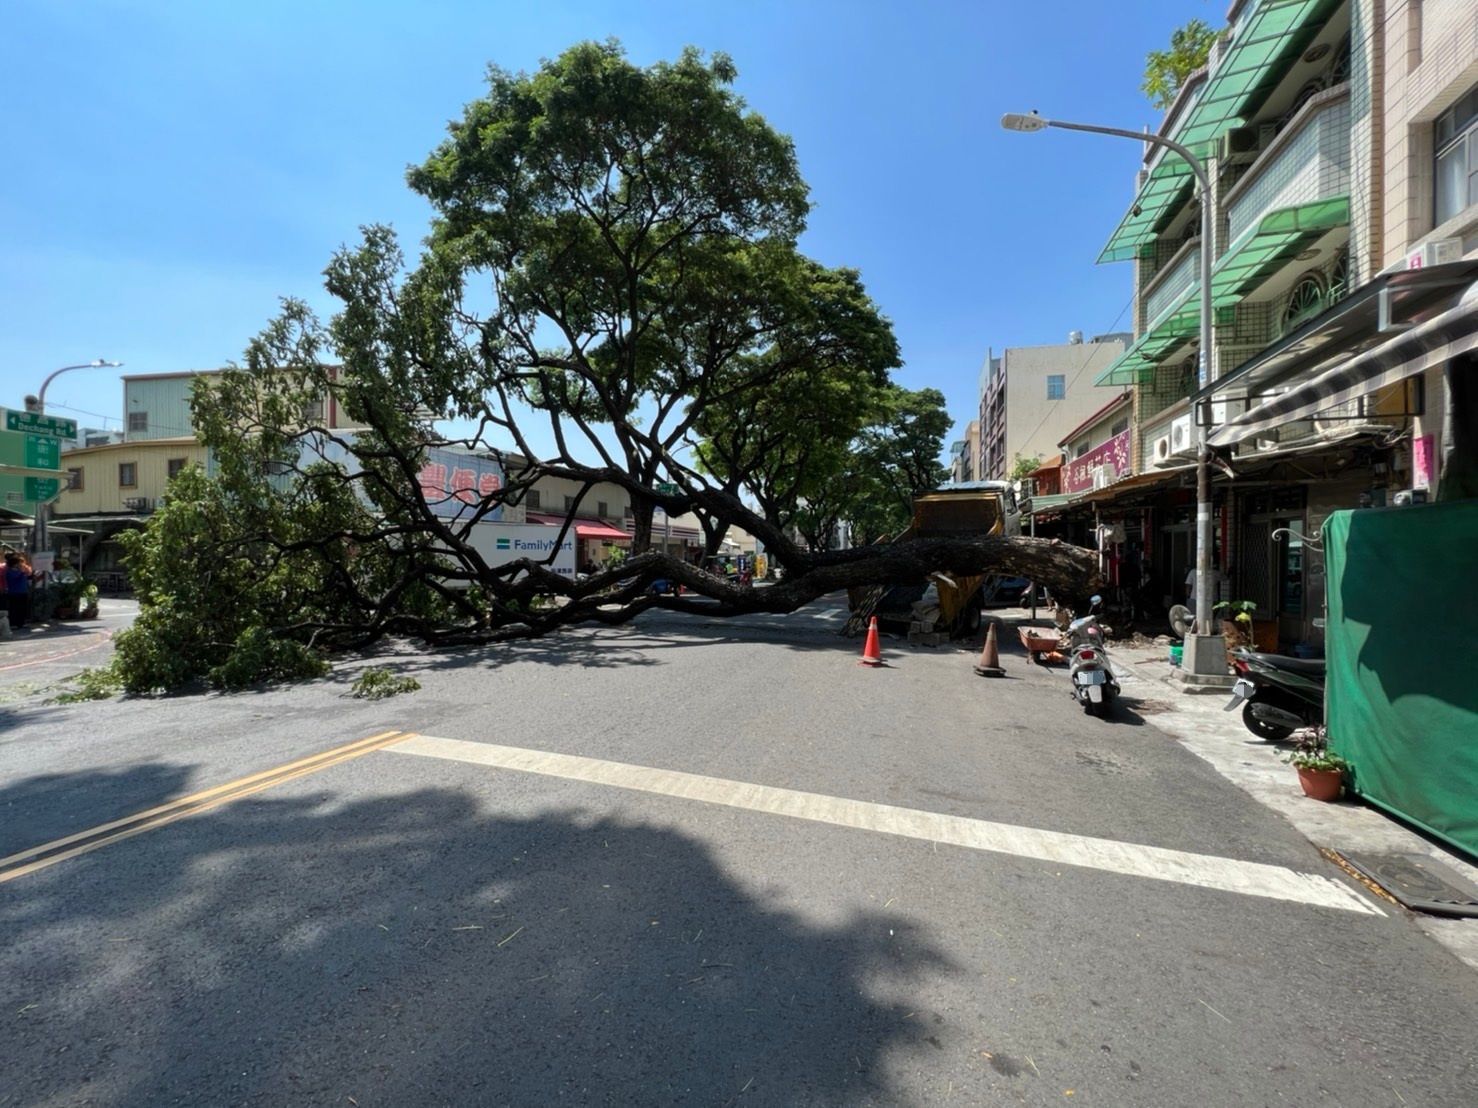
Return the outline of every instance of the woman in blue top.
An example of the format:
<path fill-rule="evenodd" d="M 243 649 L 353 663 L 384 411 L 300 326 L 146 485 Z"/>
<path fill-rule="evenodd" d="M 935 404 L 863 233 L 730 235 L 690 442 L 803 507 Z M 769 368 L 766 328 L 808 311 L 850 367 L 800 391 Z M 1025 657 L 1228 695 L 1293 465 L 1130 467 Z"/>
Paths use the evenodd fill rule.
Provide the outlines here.
<path fill-rule="evenodd" d="M 6 556 L 5 564 L 6 603 L 10 623 L 13 629 L 23 627 L 28 622 L 30 606 L 30 592 L 31 574 L 18 554 L 12 553 Z"/>

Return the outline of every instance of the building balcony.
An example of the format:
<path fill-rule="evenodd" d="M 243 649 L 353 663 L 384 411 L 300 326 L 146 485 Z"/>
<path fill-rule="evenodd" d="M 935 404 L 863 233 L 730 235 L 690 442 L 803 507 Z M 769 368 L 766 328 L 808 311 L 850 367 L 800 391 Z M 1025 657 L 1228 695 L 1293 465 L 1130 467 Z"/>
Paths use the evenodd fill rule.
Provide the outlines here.
<path fill-rule="evenodd" d="M 1314 95 L 1260 154 L 1242 178 L 1231 187 L 1221 201 L 1228 227 L 1228 241 L 1234 244 L 1272 212 L 1350 194 L 1351 173 L 1351 117 L 1348 82 Z"/>
<path fill-rule="evenodd" d="M 1200 238 L 1189 240 L 1146 285 L 1141 294 L 1145 308 L 1144 317 L 1146 327 L 1152 326 L 1169 308 L 1182 302 L 1187 294 L 1198 281 L 1200 260 Z"/>

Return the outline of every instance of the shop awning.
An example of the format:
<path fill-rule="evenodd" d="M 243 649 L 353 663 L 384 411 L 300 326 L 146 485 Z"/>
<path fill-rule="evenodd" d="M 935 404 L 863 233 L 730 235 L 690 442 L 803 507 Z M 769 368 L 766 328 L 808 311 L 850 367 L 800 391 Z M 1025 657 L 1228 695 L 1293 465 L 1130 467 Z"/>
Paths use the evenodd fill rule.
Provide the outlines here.
<path fill-rule="evenodd" d="M 1273 211 L 1234 243 L 1215 265 L 1212 278 L 1213 309 L 1232 307 L 1314 240 L 1333 228 L 1349 224 L 1349 197 L 1337 197 Z M 1200 281 L 1195 281 L 1175 300 L 1132 346 L 1094 379 L 1095 386 L 1146 384 L 1157 365 L 1198 332 L 1200 323 Z"/>
<path fill-rule="evenodd" d="M 1321 372 L 1389 337 L 1380 330 L 1382 315 L 1393 321 L 1420 322 L 1448 309 L 1478 276 L 1478 261 L 1467 261 L 1381 274 L 1194 395 L 1192 401 L 1248 398 L 1267 393 L 1295 375 Z"/>
<path fill-rule="evenodd" d="M 1439 366 L 1478 347 L 1478 283 L 1473 284 L 1455 307 L 1394 336 L 1372 349 L 1343 360 L 1306 381 L 1245 411 L 1209 436 L 1211 446 L 1225 446 L 1264 433 L 1287 422 L 1305 418 L 1371 394 L 1414 375 Z"/>
<path fill-rule="evenodd" d="M 1342 0 L 1264 0 L 1237 24 L 1235 37 L 1223 46 L 1222 58 L 1187 114 L 1185 123 L 1170 136 L 1202 157 L 1210 153 L 1211 145 L 1230 129 L 1244 124 L 1286 72 L 1287 60 L 1303 52 Z M 1135 200 L 1098 258 L 1099 263 L 1132 259 L 1149 247 L 1155 234 L 1188 194 L 1192 179 L 1189 168 L 1175 153 L 1166 150 L 1150 171 Z"/>
<path fill-rule="evenodd" d="M 581 539 L 590 539 L 610 541 L 630 541 L 632 536 L 624 531 L 599 521 L 576 519 L 574 523 L 576 535 Z"/>
<path fill-rule="evenodd" d="M 1062 494 L 1049 494 L 1034 496 L 1026 503 L 1026 514 L 1038 516 L 1059 510 L 1073 499 L 1073 494 L 1064 493 Z"/>

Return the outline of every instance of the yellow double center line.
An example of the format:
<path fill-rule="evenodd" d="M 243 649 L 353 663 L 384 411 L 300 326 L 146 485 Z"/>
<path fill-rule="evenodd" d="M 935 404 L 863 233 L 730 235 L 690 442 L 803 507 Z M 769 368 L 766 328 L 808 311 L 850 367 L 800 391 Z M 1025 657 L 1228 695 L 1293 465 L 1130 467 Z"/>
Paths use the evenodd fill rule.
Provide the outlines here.
<path fill-rule="evenodd" d="M 412 737 L 411 732 L 387 731 L 209 789 L 179 798 L 166 804 L 41 845 L 0 859 L 0 884 L 30 874 L 65 860 L 296 779 L 345 762 Z"/>

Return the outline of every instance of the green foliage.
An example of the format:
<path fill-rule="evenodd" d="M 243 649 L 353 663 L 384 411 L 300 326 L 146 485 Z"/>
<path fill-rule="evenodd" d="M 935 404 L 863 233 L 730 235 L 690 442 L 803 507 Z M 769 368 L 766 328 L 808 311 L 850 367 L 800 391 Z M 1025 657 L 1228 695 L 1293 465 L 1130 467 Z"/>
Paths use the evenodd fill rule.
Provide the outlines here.
<path fill-rule="evenodd" d="M 939 487 L 948 477 L 948 470 L 938 461 L 951 425 L 943 394 L 932 388 L 912 391 L 892 385 L 882 392 L 870 419 L 846 449 L 840 472 L 800 506 L 795 517 L 797 526 L 815 548 L 824 545 L 840 521 L 849 524 L 855 544 L 864 545 L 886 535 L 896 535 L 910 524 L 914 497 Z"/>
<path fill-rule="evenodd" d="M 381 699 L 407 692 L 416 691 L 421 687 L 418 681 L 412 677 L 395 675 L 388 669 L 381 667 L 366 669 L 352 684 L 351 691 L 354 697 L 364 699 Z"/>
<path fill-rule="evenodd" d="M 225 689 L 239 689 L 266 682 L 282 681 L 287 682 L 323 676 L 329 669 L 327 661 L 307 644 L 279 636 L 276 632 L 264 626 L 256 625 L 246 628 L 238 637 L 223 661 L 208 671 L 207 678 L 212 686 Z"/>
<path fill-rule="evenodd" d="M 1193 19 L 1173 32 L 1169 49 L 1150 51 L 1146 58 L 1142 89 L 1157 109 L 1165 110 L 1171 106 L 1188 77 L 1206 65 L 1213 45 L 1226 31 L 1215 31 L 1201 19 Z"/>
<path fill-rule="evenodd" d="M 63 692 L 56 696 L 51 702 L 64 705 L 111 698 L 122 690 L 122 679 L 111 664 L 108 666 L 85 669 L 69 680 L 77 687 Z"/>
<path fill-rule="evenodd" d="M 221 439 L 222 479 L 208 479 L 197 467 L 184 471 L 171 483 L 169 501 L 151 516 L 145 528 L 119 535 L 140 609 L 136 622 L 115 638 L 115 665 L 127 692 L 139 694 L 171 689 L 202 678 L 219 687 L 240 687 L 264 680 L 292 679 L 323 672 L 309 645 L 312 624 L 352 621 L 356 607 L 352 593 L 336 586 L 374 572 L 380 558 L 355 554 L 342 538 L 341 530 L 363 524 L 363 509 L 343 486 L 314 474 L 288 493 L 273 490 L 259 468 L 251 479 L 241 458 L 263 448 L 240 435 Z M 292 549 L 268 545 L 269 536 Z"/>
<path fill-rule="evenodd" d="M 1037 456 L 1026 457 L 1018 454 L 1014 456 L 1011 468 L 1007 475 L 1009 480 L 1013 481 L 1023 479 L 1035 471 L 1041 465 L 1041 458 Z"/>
<path fill-rule="evenodd" d="M 1235 621 L 1250 624 L 1258 606 L 1255 602 L 1248 600 L 1239 600 L 1235 601 L 1219 601 L 1212 605 L 1213 612 L 1223 612 L 1229 614 Z"/>
<path fill-rule="evenodd" d="M 1296 768 L 1315 770 L 1335 770 L 1346 774 L 1352 769 L 1351 764 L 1344 758 L 1328 750 L 1326 729 L 1321 727 L 1308 732 L 1299 740 L 1294 749 L 1284 760 Z"/>

